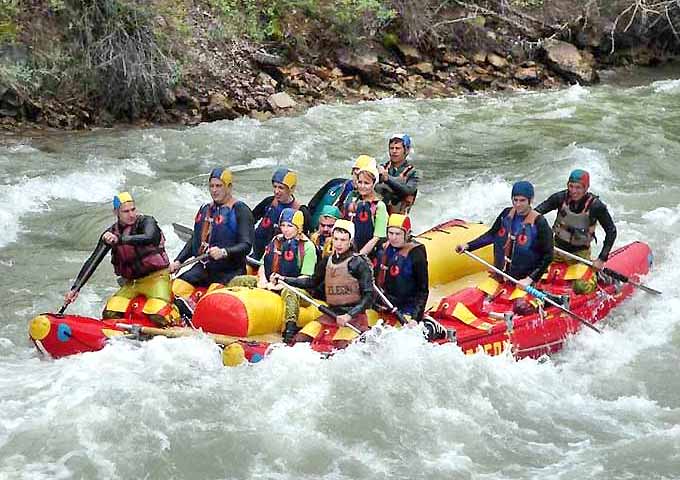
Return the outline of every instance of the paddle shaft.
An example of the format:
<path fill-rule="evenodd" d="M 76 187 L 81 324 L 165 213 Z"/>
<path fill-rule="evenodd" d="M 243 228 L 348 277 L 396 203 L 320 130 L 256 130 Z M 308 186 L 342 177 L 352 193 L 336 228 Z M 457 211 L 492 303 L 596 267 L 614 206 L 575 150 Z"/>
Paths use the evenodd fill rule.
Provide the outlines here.
<path fill-rule="evenodd" d="M 374 282 L 373 286 L 375 291 L 383 302 L 389 309 L 389 312 L 395 315 L 398 320 L 402 325 L 406 325 L 408 322 L 403 315 L 397 308 L 387 297 L 383 291 Z"/>
<path fill-rule="evenodd" d="M 164 328 L 151 327 L 138 325 L 133 325 L 122 323 L 116 323 L 117 327 L 130 332 L 153 336 L 164 336 L 170 338 L 178 338 L 183 337 L 196 336 L 200 334 L 198 330 L 186 329 Z M 281 342 L 280 336 L 275 334 L 253 336 L 249 337 L 243 337 L 224 335 L 209 333 L 203 333 L 216 343 L 223 345 L 228 345 L 240 341 L 261 341 L 271 343 Z"/>
<path fill-rule="evenodd" d="M 111 248 L 110 245 L 100 243 L 98 246 L 99 250 L 92 259 L 86 270 L 80 273 L 70 290 L 72 291 L 79 292 L 89 279 L 98 267 Z M 71 302 L 70 301 L 66 301 L 58 312 L 58 315 L 63 315 L 66 309 Z"/>
<path fill-rule="evenodd" d="M 541 300 L 546 302 L 571 316 L 580 322 L 598 333 L 602 333 L 598 328 L 594 326 L 584 318 L 571 311 L 548 297 L 547 294 L 531 286 L 522 286 L 518 280 L 504 272 L 500 269 L 491 264 L 474 254 L 466 250 L 463 253 L 472 258 L 516 285 L 528 293 Z"/>
<path fill-rule="evenodd" d="M 337 320 L 338 314 L 336 313 L 328 307 L 318 302 L 310 296 L 305 293 L 301 290 L 288 284 L 282 280 L 278 280 L 278 283 L 282 284 L 286 288 L 297 295 L 304 300 L 315 306 L 318 310 L 336 320 Z M 360 330 L 350 323 L 346 323 L 345 326 L 359 334 L 363 333 Z"/>
<path fill-rule="evenodd" d="M 659 295 L 663 294 L 662 292 L 637 282 L 618 272 L 607 267 L 603 267 L 602 272 L 617 280 L 630 284 L 648 293 Z M 555 251 L 565 257 L 572 259 L 594 268 L 594 262 L 569 252 L 557 247 L 554 247 Z"/>

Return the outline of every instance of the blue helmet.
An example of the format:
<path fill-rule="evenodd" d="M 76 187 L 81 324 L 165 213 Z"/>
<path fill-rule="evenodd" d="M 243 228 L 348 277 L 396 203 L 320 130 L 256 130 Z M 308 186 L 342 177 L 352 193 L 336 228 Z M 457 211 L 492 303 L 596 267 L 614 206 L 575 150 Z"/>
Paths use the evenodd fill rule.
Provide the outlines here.
<path fill-rule="evenodd" d="M 396 140 L 401 140 L 406 150 L 410 150 L 412 145 L 411 139 L 409 135 L 404 133 L 396 133 L 398 134 L 393 134 L 389 139 L 388 144 L 393 142 L 391 141 Z"/>
<path fill-rule="evenodd" d="M 526 181 L 518 181 L 513 185 L 511 195 L 512 197 L 517 196 L 523 196 L 531 200 L 534 196 L 534 187 L 530 182 Z"/>

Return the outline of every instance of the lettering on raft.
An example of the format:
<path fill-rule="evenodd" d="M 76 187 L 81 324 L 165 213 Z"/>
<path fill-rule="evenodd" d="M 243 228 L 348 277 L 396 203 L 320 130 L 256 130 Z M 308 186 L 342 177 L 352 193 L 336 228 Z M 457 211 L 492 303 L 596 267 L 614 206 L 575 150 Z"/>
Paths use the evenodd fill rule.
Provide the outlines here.
<path fill-rule="evenodd" d="M 475 349 L 469 349 L 465 350 L 465 355 L 471 355 L 482 349 L 485 353 L 493 356 L 501 354 L 505 350 L 506 346 L 505 347 L 506 342 L 499 341 L 491 343 L 485 344 L 479 346 Z"/>

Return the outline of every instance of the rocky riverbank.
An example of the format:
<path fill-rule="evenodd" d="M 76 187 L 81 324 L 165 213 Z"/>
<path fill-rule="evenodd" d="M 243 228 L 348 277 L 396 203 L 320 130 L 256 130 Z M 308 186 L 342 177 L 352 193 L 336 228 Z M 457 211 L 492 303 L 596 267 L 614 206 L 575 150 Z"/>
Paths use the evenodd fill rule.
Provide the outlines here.
<path fill-rule="evenodd" d="M 653 43 L 642 45 L 627 33 L 606 31 L 612 19 L 598 16 L 598 22 L 586 24 L 578 12 L 545 3 L 540 17 L 517 8 L 503 13 L 473 5 L 449 9 L 441 22 L 455 22 L 459 37 L 438 35 L 441 43 L 419 41 L 388 31 L 358 38 L 349 46 L 329 40 L 320 41 L 323 24 L 309 25 L 307 19 L 288 20 L 286 38 L 274 42 L 217 38 L 212 31 L 216 21 L 213 11 L 195 5 L 183 19 L 192 33 L 181 42 L 182 74 L 179 80 L 154 90 L 154 101 L 141 108 L 120 114 L 91 92 L 85 92 L 62 77 L 60 87 L 50 93 L 31 91 L 20 83 L 0 80 L 0 127 L 9 130 L 35 128 L 72 130 L 112 126 L 123 123 L 144 126 L 155 124 L 176 124 L 189 125 L 244 116 L 265 120 L 273 116 L 295 114 L 315 105 L 326 103 L 368 101 L 392 97 L 413 98 L 445 98 L 474 92 L 553 88 L 572 83 L 589 84 L 598 82 L 598 70 L 603 65 L 634 63 L 646 65 L 668 61 L 672 52 Z M 3 44 L 1 66 L 32 66 L 35 46 L 26 41 Z M 154 21 L 167 28 L 167 21 L 159 16 Z M 618 49 L 611 48 L 614 40 L 620 41 Z M 291 38 L 295 38 L 297 46 L 291 47 Z M 59 28 L 55 20 L 51 28 Z"/>

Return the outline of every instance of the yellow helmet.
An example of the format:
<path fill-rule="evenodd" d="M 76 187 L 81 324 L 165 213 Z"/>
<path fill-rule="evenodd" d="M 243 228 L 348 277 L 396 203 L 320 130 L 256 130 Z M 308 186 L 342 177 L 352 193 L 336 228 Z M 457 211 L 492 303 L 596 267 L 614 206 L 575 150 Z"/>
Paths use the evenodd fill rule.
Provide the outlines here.
<path fill-rule="evenodd" d="M 121 192 L 119 193 L 113 197 L 113 206 L 115 210 L 119 209 L 122 204 L 129 202 L 134 202 L 134 200 L 130 193 L 126 192 Z"/>
<path fill-rule="evenodd" d="M 399 214 L 390 214 L 388 221 L 387 228 L 393 227 L 398 228 L 404 231 L 407 236 L 411 234 L 411 223 L 410 219 L 407 215 Z"/>
<path fill-rule="evenodd" d="M 302 211 L 291 208 L 285 208 L 281 213 L 279 220 L 279 225 L 283 223 L 289 223 L 297 227 L 298 231 L 302 233 L 304 225 L 304 215 Z"/>
<path fill-rule="evenodd" d="M 366 162 L 366 164 L 361 166 L 357 172 L 357 176 L 362 172 L 369 173 L 373 178 L 373 184 L 377 183 L 379 179 L 379 172 L 377 166 L 376 160 L 371 157 L 366 157 L 370 160 Z"/>
<path fill-rule="evenodd" d="M 352 170 L 357 169 L 363 169 L 372 164 L 376 164 L 376 160 L 372 157 L 368 155 L 362 154 L 356 159 L 354 164 L 352 168 Z"/>
<path fill-rule="evenodd" d="M 298 178 L 297 177 L 297 173 L 287 168 L 283 167 L 275 171 L 272 177 L 272 183 L 280 183 L 287 186 L 292 190 L 296 187 Z"/>
<path fill-rule="evenodd" d="M 219 180 L 224 183 L 225 187 L 233 183 L 233 176 L 231 171 L 227 168 L 222 167 L 218 167 L 211 170 L 209 177 L 209 181 L 214 178 Z"/>
<path fill-rule="evenodd" d="M 355 229 L 354 223 L 348 220 L 344 219 L 338 219 L 335 223 L 333 227 L 333 232 L 338 229 L 348 232 L 350 235 L 350 239 L 354 239 Z"/>

